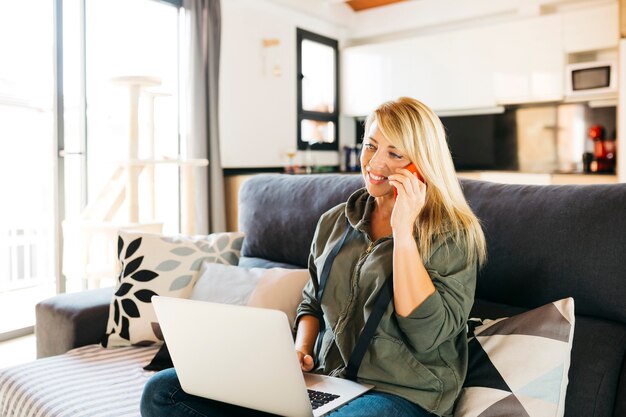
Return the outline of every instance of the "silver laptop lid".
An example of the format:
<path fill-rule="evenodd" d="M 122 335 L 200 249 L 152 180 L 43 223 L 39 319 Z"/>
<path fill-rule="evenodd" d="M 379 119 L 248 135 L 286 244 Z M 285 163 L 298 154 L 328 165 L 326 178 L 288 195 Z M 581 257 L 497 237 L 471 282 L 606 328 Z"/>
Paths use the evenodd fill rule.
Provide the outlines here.
<path fill-rule="evenodd" d="M 155 296 L 152 301 L 182 387 L 187 393 L 245 407 L 277 414 L 298 417 L 313 416 L 304 379 L 297 357 L 287 316 L 282 311 Z"/>

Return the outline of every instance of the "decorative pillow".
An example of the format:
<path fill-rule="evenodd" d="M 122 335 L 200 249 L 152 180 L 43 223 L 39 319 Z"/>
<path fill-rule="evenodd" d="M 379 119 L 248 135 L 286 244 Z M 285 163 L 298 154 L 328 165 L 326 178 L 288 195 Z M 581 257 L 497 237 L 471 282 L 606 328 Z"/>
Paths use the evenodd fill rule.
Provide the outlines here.
<path fill-rule="evenodd" d="M 297 308 L 301 301 L 303 288 L 309 278 L 309 273 L 307 269 L 265 268 L 246 268 L 235 266 L 212 264 L 205 264 L 199 278 L 195 284 L 189 297 L 190 299 L 228 304 L 243 305 L 280 310 L 286 313 L 292 325 L 294 321 Z"/>
<path fill-rule="evenodd" d="M 454 413 L 454 417 L 483 417 L 496 416 L 519 417 L 563 417 L 574 328 L 574 300 L 569 297 L 511 317 L 495 320 L 485 320 L 475 328 L 469 339 L 469 365 L 468 374 Z"/>
<path fill-rule="evenodd" d="M 162 342 L 162 336 L 150 298 L 155 295 L 161 295 L 173 297 L 185 297 L 189 296 L 203 262 L 210 262 L 226 264 L 237 264 L 244 237 L 244 233 L 217 233 L 206 236 L 178 236 L 170 237 L 154 234 L 120 231 L 118 239 L 118 255 L 120 262 L 120 273 L 110 308 L 106 334 L 101 342 L 104 347 L 112 347 L 134 345 L 148 345 Z"/>
<path fill-rule="evenodd" d="M 309 279 L 309 273 L 307 269 L 293 269 L 271 268 L 261 278 L 258 284 L 250 296 L 247 305 L 250 306 L 280 310 L 286 313 L 288 317 L 290 325 L 293 326 L 295 320 L 296 312 L 298 306 L 302 300 L 302 292 L 305 285 Z"/>
<path fill-rule="evenodd" d="M 194 300 L 207 301 L 226 304 L 245 305 L 256 286 L 261 278 L 268 270 L 263 268 L 244 268 L 236 266 L 204 262 L 199 277 L 194 286 L 189 297 Z"/>

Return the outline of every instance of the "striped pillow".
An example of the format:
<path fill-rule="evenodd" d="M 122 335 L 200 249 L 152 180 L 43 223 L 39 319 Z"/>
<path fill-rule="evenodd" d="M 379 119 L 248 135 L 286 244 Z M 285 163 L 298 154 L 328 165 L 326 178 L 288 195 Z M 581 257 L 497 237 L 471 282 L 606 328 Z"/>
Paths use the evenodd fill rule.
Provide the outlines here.
<path fill-rule="evenodd" d="M 563 417 L 574 326 L 574 299 L 566 298 L 512 317 L 495 320 L 485 320 L 475 328 L 469 339 L 469 365 L 468 374 L 454 413 L 455 417 L 501 416 L 514 417 Z"/>

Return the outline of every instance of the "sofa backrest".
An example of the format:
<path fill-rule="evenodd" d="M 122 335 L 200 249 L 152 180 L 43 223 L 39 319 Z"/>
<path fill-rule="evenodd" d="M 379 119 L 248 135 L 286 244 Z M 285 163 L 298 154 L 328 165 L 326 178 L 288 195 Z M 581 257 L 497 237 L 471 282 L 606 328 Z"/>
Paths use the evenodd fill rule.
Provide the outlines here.
<path fill-rule="evenodd" d="M 527 308 L 532 308 L 566 297 L 575 297 L 577 313 L 626 323 L 626 193 L 626 184 L 543 186 L 501 184 L 462 179 L 463 190 L 470 205 L 482 223 L 488 246 L 488 262 L 479 274 L 476 297 L 489 301 Z M 242 255 L 306 267 L 309 250 L 316 224 L 321 214 L 330 208 L 345 201 L 350 194 L 364 185 L 360 175 L 327 174 L 304 176 L 266 174 L 253 177 L 243 184 L 239 198 L 239 226 L 246 234 Z"/>
<path fill-rule="evenodd" d="M 261 174 L 253 177 L 244 182 L 239 193 L 239 229 L 246 234 L 241 256 L 267 259 L 274 262 L 290 264 L 306 268 L 311 244 L 318 220 L 325 211 L 345 201 L 356 190 L 364 186 L 360 175 L 325 174 L 313 175 Z"/>
<path fill-rule="evenodd" d="M 478 278 L 476 298 L 521 307 L 532 308 L 566 297 L 574 297 L 576 305 L 576 313 L 626 323 L 626 194 L 626 184 L 545 186 L 502 184 L 463 180 L 463 189 L 470 206 L 481 221 L 488 245 L 488 261 Z"/>

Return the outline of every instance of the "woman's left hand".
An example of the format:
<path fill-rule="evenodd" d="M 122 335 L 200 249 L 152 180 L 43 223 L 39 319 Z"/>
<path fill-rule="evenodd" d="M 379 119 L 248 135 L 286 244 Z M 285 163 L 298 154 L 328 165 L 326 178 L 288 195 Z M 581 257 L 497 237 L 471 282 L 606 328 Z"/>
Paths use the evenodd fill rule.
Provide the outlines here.
<path fill-rule="evenodd" d="M 418 179 L 417 175 L 404 168 L 397 170 L 396 174 L 393 174 L 388 177 L 390 184 L 396 188 L 398 194 L 391 217 L 391 225 L 395 235 L 399 231 L 407 231 L 412 234 L 415 222 L 420 212 L 425 204 L 426 194 L 426 184 Z"/>

